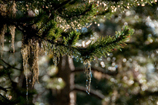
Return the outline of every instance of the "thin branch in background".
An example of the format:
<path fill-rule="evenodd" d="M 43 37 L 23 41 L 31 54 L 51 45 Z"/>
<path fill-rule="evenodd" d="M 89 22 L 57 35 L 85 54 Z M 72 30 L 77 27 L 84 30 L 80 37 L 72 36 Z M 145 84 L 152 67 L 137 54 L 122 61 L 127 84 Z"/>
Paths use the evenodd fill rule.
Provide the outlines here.
<path fill-rule="evenodd" d="M 8 66 L 14 69 L 22 71 L 20 70 L 23 70 L 12 66 L 8 63 L 4 61 L 4 60 L 0 58 L 0 60 Z"/>
<path fill-rule="evenodd" d="M 8 98 L 0 94 L 0 97 L 2 97 L 4 100 L 6 100 L 7 103 L 5 103 L 6 105 L 15 105 L 15 102 L 10 100 Z M 4 104 L 4 103 L 3 104 Z"/>
<path fill-rule="evenodd" d="M 7 92 L 7 89 L 0 86 L 0 90 L 2 90 L 6 92 Z"/>
<path fill-rule="evenodd" d="M 102 100 L 106 97 L 105 96 L 99 92 L 95 91 L 92 89 L 91 88 L 90 95 L 91 95 L 96 97 Z M 88 94 L 86 92 L 86 88 L 78 85 L 75 85 L 74 89 L 71 91 L 77 91 L 82 92 Z"/>
<path fill-rule="evenodd" d="M 0 93 L 0 96 L 6 100 L 11 103 L 11 101 L 2 95 Z"/>
<path fill-rule="evenodd" d="M 94 71 L 100 72 L 105 75 L 107 75 L 114 76 L 118 74 L 118 71 L 113 72 L 109 72 L 108 70 L 103 69 L 99 67 L 91 67 L 91 70 Z M 83 68 L 77 68 L 73 71 L 72 72 L 72 73 L 83 72 L 84 72 L 85 69 Z"/>

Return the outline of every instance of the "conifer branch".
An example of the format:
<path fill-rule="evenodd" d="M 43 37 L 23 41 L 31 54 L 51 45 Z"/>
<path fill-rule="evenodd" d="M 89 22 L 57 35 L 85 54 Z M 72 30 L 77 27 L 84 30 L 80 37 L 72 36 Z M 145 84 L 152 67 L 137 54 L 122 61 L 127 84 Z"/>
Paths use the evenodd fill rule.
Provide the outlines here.
<path fill-rule="evenodd" d="M 20 25 L 20 26 L 24 28 L 20 30 L 25 34 L 25 35 L 29 35 L 30 39 L 32 37 L 36 37 L 40 39 L 40 40 L 44 40 L 52 44 L 55 44 L 57 46 L 62 46 L 66 48 L 68 52 L 69 51 L 73 51 L 75 53 L 76 51 L 81 54 L 80 57 L 82 57 L 84 60 L 89 59 L 91 60 L 95 57 L 93 56 L 97 57 L 104 56 L 102 55 L 106 56 L 106 54 L 116 49 L 120 49 L 120 48 L 124 47 L 126 38 L 130 36 L 132 33 L 133 35 L 133 30 L 131 30 L 127 27 L 123 28 L 121 32 L 117 32 L 115 37 L 111 37 L 99 38 L 95 43 L 88 45 L 90 46 L 86 48 L 76 47 L 72 45 L 74 42 L 75 41 L 72 41 L 77 39 L 74 38 L 69 41 L 73 42 L 73 43 L 65 43 L 63 38 L 63 42 L 56 42 L 53 40 L 46 38 L 42 37 L 46 35 L 42 35 L 40 37 L 37 33 L 37 30 L 32 28 L 33 27 L 29 27 Z M 14 23 L 15 25 L 16 26 L 20 29 L 18 25 Z M 32 34 L 30 36 L 29 32 L 30 33 Z M 29 33 L 27 33 L 28 31 Z M 71 37 L 69 38 L 71 39 Z M 61 50 L 63 50 L 62 48 Z"/>
<path fill-rule="evenodd" d="M 102 55 L 106 56 L 106 54 L 116 49 L 120 49 L 120 48 L 124 47 L 126 38 L 133 34 L 133 30 L 132 30 L 127 27 L 125 27 L 121 32 L 117 32 L 115 36 L 116 37 L 111 37 L 109 36 L 104 38 L 102 37 L 98 39 L 95 43 L 91 44 L 86 48 L 78 49 L 81 51 L 78 51 L 82 54 L 80 55 L 85 57 L 84 59 L 94 58 L 94 56 L 97 57 L 104 56 Z"/>

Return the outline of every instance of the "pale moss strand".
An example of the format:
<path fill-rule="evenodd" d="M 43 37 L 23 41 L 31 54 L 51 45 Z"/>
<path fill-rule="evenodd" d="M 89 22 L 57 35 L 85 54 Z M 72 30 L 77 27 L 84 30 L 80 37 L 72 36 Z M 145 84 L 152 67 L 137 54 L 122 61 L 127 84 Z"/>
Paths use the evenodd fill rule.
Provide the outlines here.
<path fill-rule="evenodd" d="M 92 74 L 91 69 L 91 65 L 90 61 L 86 61 L 84 64 L 85 66 L 86 80 L 86 91 L 89 95 L 90 94 L 90 90 L 91 80 Z"/>
<path fill-rule="evenodd" d="M 16 8 L 16 4 L 14 0 L 11 8 L 12 10 L 11 9 L 12 15 L 12 17 L 15 17 L 16 15 L 16 10 L 17 12 Z"/>
<path fill-rule="evenodd" d="M 9 28 L 12 38 L 11 41 L 12 45 L 11 46 L 13 50 L 14 53 L 15 51 L 14 43 L 15 35 L 15 31 L 16 27 L 14 25 L 10 25 Z"/>
<path fill-rule="evenodd" d="M 23 58 L 23 62 L 24 74 L 26 77 L 27 78 L 29 71 L 29 66 L 28 62 L 29 56 L 30 46 L 26 45 L 25 44 L 21 50 L 22 58 Z"/>
<path fill-rule="evenodd" d="M 0 13 L 2 16 L 6 16 L 7 14 L 7 5 L 5 4 L 1 4 L 0 7 Z"/>
<path fill-rule="evenodd" d="M 1 30 L 0 28 L 0 48 L 1 58 L 3 54 L 4 43 L 4 40 L 5 34 L 7 30 L 7 28 L 6 24 L 4 25 L 3 26 Z M 7 5 L 5 4 L 1 4 L 0 7 L 0 13 L 2 16 L 6 16 L 7 14 Z"/>
<path fill-rule="evenodd" d="M 2 57 L 4 45 L 4 40 L 5 34 L 7 30 L 7 28 L 6 24 L 4 25 L 3 26 L 3 27 L 0 32 L 0 51 Z"/>
<path fill-rule="evenodd" d="M 34 55 L 33 58 L 33 64 L 31 69 L 32 69 L 33 74 L 32 87 L 37 80 L 38 82 L 39 69 L 38 65 L 38 61 L 39 47 L 39 43 L 37 41 L 32 45 L 33 55 Z"/>
<path fill-rule="evenodd" d="M 16 27 L 14 25 L 10 25 L 9 27 L 10 33 L 12 37 L 12 41 L 11 39 L 12 43 L 12 47 L 14 53 L 15 51 L 14 43 L 15 35 L 15 31 Z M 10 17 L 15 18 L 16 14 L 17 9 L 16 11 L 16 4 L 14 0 L 13 3 L 10 8 L 9 10 L 10 16 Z"/>
<path fill-rule="evenodd" d="M 28 65 L 29 67 L 28 62 L 29 56 L 30 46 L 26 45 L 25 44 L 21 50 L 22 57 L 23 59 L 23 63 L 24 73 L 26 80 L 26 100 L 28 100 L 28 76 L 30 72 L 29 73 Z"/>

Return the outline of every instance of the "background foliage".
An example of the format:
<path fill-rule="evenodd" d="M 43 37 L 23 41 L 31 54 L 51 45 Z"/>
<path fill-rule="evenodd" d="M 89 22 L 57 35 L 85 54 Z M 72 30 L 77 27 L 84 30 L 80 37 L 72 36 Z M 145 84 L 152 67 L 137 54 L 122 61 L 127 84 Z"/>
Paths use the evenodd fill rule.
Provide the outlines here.
<path fill-rule="evenodd" d="M 27 1 L 21 1 L 15 0 L 16 4 L 16 11 L 14 1 L 1 1 L 0 9 L 1 11 L 0 19 L 5 21 L 1 21 L 0 50 L 1 50 L 0 67 L 0 104 L 12 105 L 16 104 L 21 105 L 29 104 L 42 105 L 59 105 L 57 101 L 66 99 L 61 89 L 65 89 L 68 83 L 63 79 L 68 75 L 74 74 L 75 76 L 73 80 L 73 89 L 67 93 L 70 99 L 66 105 L 73 103 L 79 105 L 137 105 L 154 105 L 158 103 L 157 94 L 158 89 L 157 84 L 158 79 L 157 76 L 157 56 L 158 52 L 157 45 L 158 40 L 157 37 L 157 0 L 153 1 L 150 0 L 133 2 L 132 0 L 116 1 L 118 0 L 100 1 L 65 0 Z M 65 75 L 62 79 L 61 74 L 62 65 L 59 65 L 66 59 L 61 57 L 67 55 L 72 56 L 64 62 L 70 62 L 70 59 L 74 60 L 70 64 L 76 68 L 69 74 L 63 74 Z M 90 95 L 86 94 L 86 88 L 90 85 L 86 84 L 86 78 L 89 82 L 90 72 L 88 72 L 88 79 L 84 72 L 85 66 L 92 70 L 92 78 Z M 61 93 L 60 100 L 56 97 Z M 89 67 L 89 61 L 91 61 L 91 67 Z M 134 35 L 132 30 L 130 29 L 134 29 Z M 127 46 L 124 45 L 126 41 Z"/>

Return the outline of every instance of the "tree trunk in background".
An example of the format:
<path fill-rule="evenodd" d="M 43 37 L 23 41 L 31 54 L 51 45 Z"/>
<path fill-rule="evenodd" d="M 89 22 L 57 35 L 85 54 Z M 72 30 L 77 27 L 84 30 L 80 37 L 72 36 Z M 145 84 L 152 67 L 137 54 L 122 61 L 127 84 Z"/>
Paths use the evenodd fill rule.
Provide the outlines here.
<path fill-rule="evenodd" d="M 75 97 L 75 93 L 70 91 L 74 88 L 74 74 L 70 72 L 72 71 L 76 68 L 74 68 L 73 59 L 67 56 L 63 56 L 65 57 L 62 57 L 59 64 L 58 65 L 58 77 L 61 77 L 64 81 L 66 85 L 65 86 L 63 89 L 58 91 L 57 94 L 56 101 L 56 105 L 75 105 L 76 100 Z"/>
<path fill-rule="evenodd" d="M 24 73 L 23 75 L 23 71 L 19 77 L 18 87 L 22 89 L 22 91 L 27 91 L 25 90 L 27 90 L 26 87 L 26 79 Z M 29 94 L 28 92 L 28 99 L 29 100 L 26 100 L 26 96 L 26 92 L 25 92 L 24 97 L 24 98 L 26 102 L 24 102 L 26 103 L 22 105 L 34 105 L 33 102 L 33 94 Z M 33 90 L 34 88 L 34 86 L 33 88 L 31 84 L 29 84 L 28 89 L 28 91 L 29 92 Z M 31 80 L 31 77 L 27 77 L 30 78 Z"/>

